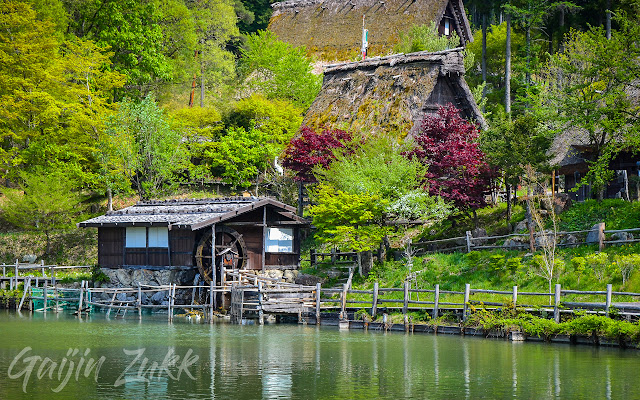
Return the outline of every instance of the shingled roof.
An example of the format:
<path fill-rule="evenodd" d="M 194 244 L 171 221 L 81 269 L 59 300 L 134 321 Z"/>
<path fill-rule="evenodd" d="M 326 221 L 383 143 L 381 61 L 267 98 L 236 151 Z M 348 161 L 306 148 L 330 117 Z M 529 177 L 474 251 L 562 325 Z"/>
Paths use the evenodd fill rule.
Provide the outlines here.
<path fill-rule="evenodd" d="M 284 212 L 294 220 L 302 221 L 295 213 L 295 208 L 272 199 L 253 197 L 230 197 L 232 198 L 161 200 L 140 201 L 136 205 L 119 210 L 108 212 L 104 215 L 78 223 L 78 227 L 135 226 L 166 226 L 170 228 L 188 228 L 194 230 L 230 219 L 263 206 L 269 205 Z"/>
<path fill-rule="evenodd" d="M 273 12 L 268 29 L 275 33 L 282 40 L 296 46 L 306 46 L 308 52 L 323 60 L 350 60 L 358 56 L 361 44 L 362 26 L 362 16 L 366 15 L 366 27 L 369 31 L 369 55 L 384 55 L 392 52 L 400 37 L 400 33 L 407 30 L 413 26 L 434 23 L 439 24 L 445 15 L 453 21 L 453 26 L 463 45 L 474 40 L 472 34 L 462 0 L 290 0 L 272 4 Z"/>
<path fill-rule="evenodd" d="M 369 59 L 365 61 L 328 65 L 325 70 L 322 89 L 306 113 L 303 123 L 313 129 L 334 128 L 347 129 L 353 131 L 364 130 L 370 132 L 394 132 L 402 133 L 413 132 L 425 116 L 436 112 L 439 107 L 451 103 L 460 110 L 463 117 L 476 122 L 484 128 L 486 124 L 469 88 L 464 79 L 464 69 L 462 48 L 432 53 L 422 52 Z"/>

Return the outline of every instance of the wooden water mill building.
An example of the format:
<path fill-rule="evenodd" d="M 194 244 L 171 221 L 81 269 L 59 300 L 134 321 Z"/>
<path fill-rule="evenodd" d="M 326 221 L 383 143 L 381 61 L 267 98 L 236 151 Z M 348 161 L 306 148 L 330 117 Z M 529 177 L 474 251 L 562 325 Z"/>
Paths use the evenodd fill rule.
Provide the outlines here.
<path fill-rule="evenodd" d="M 149 201 L 142 201 L 132 206 L 81 222 L 77 226 L 87 228 L 98 228 L 98 262 L 102 268 L 119 268 L 157 270 L 168 269 L 198 269 L 205 281 L 216 284 L 223 281 L 226 271 L 246 269 L 253 270 L 298 269 L 300 260 L 300 228 L 309 223 L 295 214 L 295 208 L 269 198 L 245 197 L 234 198 Z"/>

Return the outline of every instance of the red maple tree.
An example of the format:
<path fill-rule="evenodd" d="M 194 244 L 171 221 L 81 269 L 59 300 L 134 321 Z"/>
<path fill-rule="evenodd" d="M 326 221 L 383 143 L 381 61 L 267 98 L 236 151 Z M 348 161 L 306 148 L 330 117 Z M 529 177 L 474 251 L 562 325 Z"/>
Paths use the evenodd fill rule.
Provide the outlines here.
<path fill-rule="evenodd" d="M 312 170 L 318 165 L 326 169 L 331 162 L 335 160 L 334 149 L 347 148 L 347 143 L 351 142 L 352 136 L 349 132 L 341 130 L 330 130 L 326 129 L 321 133 L 317 133 L 307 126 L 304 126 L 299 137 L 291 141 L 288 147 L 285 151 L 282 164 L 283 166 L 296 172 L 293 180 L 309 183 L 317 182 Z"/>
<path fill-rule="evenodd" d="M 416 147 L 405 154 L 411 159 L 417 159 L 429 166 L 426 178 L 430 195 L 438 195 L 447 200 L 452 201 L 460 210 L 469 209 L 475 210 L 486 205 L 485 194 L 490 190 L 490 169 L 484 160 L 485 156 L 479 147 L 477 140 L 479 132 L 477 126 L 463 119 L 460 115 L 459 110 L 450 104 L 439 108 L 437 113 L 426 117 L 422 122 L 420 130 L 414 137 Z"/>

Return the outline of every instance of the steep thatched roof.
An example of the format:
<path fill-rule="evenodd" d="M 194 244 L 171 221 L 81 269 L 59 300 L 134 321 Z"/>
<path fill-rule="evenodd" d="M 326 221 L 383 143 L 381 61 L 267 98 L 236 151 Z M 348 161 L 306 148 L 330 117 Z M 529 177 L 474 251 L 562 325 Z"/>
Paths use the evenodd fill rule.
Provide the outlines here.
<path fill-rule="evenodd" d="M 421 52 L 369 59 L 365 61 L 330 65 L 325 68 L 323 87 L 308 111 L 303 123 L 315 129 L 322 129 L 322 127 L 348 129 L 354 131 L 364 130 L 372 132 L 390 132 L 407 133 L 418 127 L 416 123 L 422 120 L 425 115 L 437 112 L 438 106 L 451 103 L 461 110 L 463 117 L 477 122 L 484 127 L 485 122 L 464 79 L 464 70 L 462 48 L 434 53 Z"/>
<path fill-rule="evenodd" d="M 448 19 L 464 44 L 473 40 L 468 20 L 461 0 L 291 0 L 272 4 L 273 12 L 268 29 L 278 35 L 280 39 L 296 46 L 306 46 L 308 52 L 323 60 L 350 60 L 358 56 L 361 44 L 362 24 L 362 16 L 366 15 L 366 26 L 369 31 L 369 54 L 380 55 L 391 53 L 399 40 L 399 34 L 415 25 L 428 24 L 434 22 L 439 25 L 444 17 Z"/>

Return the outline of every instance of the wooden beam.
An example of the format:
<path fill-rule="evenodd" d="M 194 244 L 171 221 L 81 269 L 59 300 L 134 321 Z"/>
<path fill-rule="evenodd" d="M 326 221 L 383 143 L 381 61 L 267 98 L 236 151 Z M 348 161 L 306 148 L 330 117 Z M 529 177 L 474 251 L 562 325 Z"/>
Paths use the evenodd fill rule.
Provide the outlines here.
<path fill-rule="evenodd" d="M 262 223 L 263 231 L 263 236 L 261 254 L 261 269 L 264 273 L 265 268 L 265 264 L 266 262 L 265 257 L 266 243 L 267 237 L 266 214 L 267 208 L 265 207 L 267 206 L 263 207 L 263 225 Z"/>

